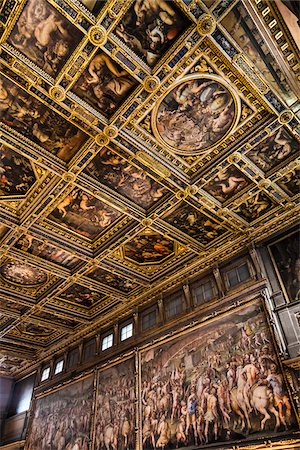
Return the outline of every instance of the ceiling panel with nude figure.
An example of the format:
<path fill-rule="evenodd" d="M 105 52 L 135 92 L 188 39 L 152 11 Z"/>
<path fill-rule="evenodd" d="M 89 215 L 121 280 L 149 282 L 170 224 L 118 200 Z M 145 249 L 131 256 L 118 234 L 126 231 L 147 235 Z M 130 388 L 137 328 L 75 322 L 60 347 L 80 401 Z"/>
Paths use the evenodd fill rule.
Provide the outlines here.
<path fill-rule="evenodd" d="M 33 167 L 29 160 L 11 149 L 0 144 L 0 196 L 16 196 L 25 195 L 34 184 L 36 181 L 36 176 Z"/>
<path fill-rule="evenodd" d="M 121 216 L 121 213 L 97 198 L 79 189 L 75 189 L 63 199 L 51 213 L 49 217 L 52 220 L 90 239 L 94 238 L 103 230 L 112 224 L 115 220 Z"/>
<path fill-rule="evenodd" d="M 214 171 L 214 175 L 210 181 L 202 188 L 206 191 L 213 196 L 222 203 L 230 199 L 234 196 L 240 192 L 245 188 L 249 186 L 250 182 L 249 178 L 244 174 L 235 166 L 231 165 L 225 169 Z"/>
<path fill-rule="evenodd" d="M 145 171 L 131 164 L 116 153 L 104 146 L 97 155 L 87 167 L 85 172 L 100 182 L 115 190 L 146 210 L 152 206 L 166 194 L 168 190 L 148 176 Z"/>
<path fill-rule="evenodd" d="M 0 119 L 3 124 L 9 126 L 15 131 L 29 139 L 65 162 L 69 162 L 70 160 L 86 141 L 88 136 L 61 116 L 46 106 L 40 101 L 30 95 L 10 80 L 1 74 L 0 77 Z"/>
<path fill-rule="evenodd" d="M 109 118 L 128 96 L 137 84 L 134 78 L 130 76 L 126 70 L 125 70 L 104 52 L 98 52 L 90 62 L 88 66 L 73 87 L 73 91 L 82 99 Z"/>
<path fill-rule="evenodd" d="M 132 50 L 152 68 L 164 54 L 188 27 L 190 23 L 188 19 L 180 9 L 172 2 L 161 0 L 152 0 L 150 3 L 143 0 L 135 0 L 122 19 L 114 31 L 117 36 Z"/>
<path fill-rule="evenodd" d="M 79 43 L 83 36 L 79 29 L 71 23 L 45 0 L 29 0 L 19 18 L 9 38 L 8 42 L 51 76 L 55 77 L 62 68 L 70 55 Z"/>
<path fill-rule="evenodd" d="M 253 161 L 263 172 L 267 172 L 288 160 L 292 157 L 295 157 L 299 150 L 299 142 L 295 139 L 283 128 L 279 128 L 277 131 L 260 142 L 252 149 L 246 153 L 247 157 Z"/>
<path fill-rule="evenodd" d="M 31 254 L 55 263 L 67 268 L 71 269 L 78 265 L 82 261 L 73 254 L 72 254 L 55 246 L 41 240 L 37 239 L 32 236 L 28 234 L 24 234 L 17 242 L 15 245 L 16 248 L 21 250 L 26 253 L 27 252 Z"/>

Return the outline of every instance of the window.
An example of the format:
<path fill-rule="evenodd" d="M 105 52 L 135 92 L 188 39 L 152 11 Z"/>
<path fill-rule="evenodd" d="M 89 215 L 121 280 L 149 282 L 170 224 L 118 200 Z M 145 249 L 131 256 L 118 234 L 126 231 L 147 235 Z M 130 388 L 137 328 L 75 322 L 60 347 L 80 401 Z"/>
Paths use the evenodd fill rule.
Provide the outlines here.
<path fill-rule="evenodd" d="M 144 313 L 141 318 L 141 327 L 143 331 L 147 330 L 155 326 L 156 324 L 156 310 L 152 310 L 152 311 Z"/>
<path fill-rule="evenodd" d="M 101 347 L 102 351 L 107 349 L 113 346 L 113 333 L 110 333 L 102 339 L 102 345 Z"/>
<path fill-rule="evenodd" d="M 9 412 L 8 411 L 9 416 L 22 413 L 29 410 L 33 389 L 35 377 L 35 374 L 30 376 L 17 382 L 16 383 L 13 390 L 12 401 L 10 405 Z"/>
<path fill-rule="evenodd" d="M 48 367 L 44 369 L 42 373 L 41 380 L 42 381 L 44 381 L 48 379 L 50 375 L 50 367 Z"/>
<path fill-rule="evenodd" d="M 91 339 L 91 340 L 85 343 L 83 353 L 83 359 L 84 361 L 90 358 L 95 355 L 96 351 L 96 344 L 95 339 Z"/>
<path fill-rule="evenodd" d="M 245 263 L 228 271 L 226 274 L 229 286 L 230 287 L 232 287 L 240 283 L 249 279 L 250 277 L 249 269 L 247 264 Z"/>
<path fill-rule="evenodd" d="M 213 286 L 211 281 L 210 280 L 202 284 L 198 285 L 194 288 L 194 296 L 195 304 L 198 305 L 210 300 L 214 297 L 214 291 Z"/>
<path fill-rule="evenodd" d="M 131 337 L 132 337 L 133 333 L 133 325 L 134 324 L 130 323 L 129 324 L 122 327 L 121 329 L 121 333 L 120 337 L 121 341 L 123 341 Z"/>
<path fill-rule="evenodd" d="M 64 365 L 64 360 L 61 360 L 57 362 L 55 368 L 55 375 L 61 373 L 63 369 Z"/>
<path fill-rule="evenodd" d="M 74 348 L 76 349 L 71 350 L 68 356 L 68 367 L 73 367 L 78 363 L 79 357 L 79 352 L 78 348 Z"/>
<path fill-rule="evenodd" d="M 170 299 L 165 303 L 165 308 L 166 318 L 168 319 L 182 313 L 183 308 L 182 307 L 182 298 L 181 296 Z"/>

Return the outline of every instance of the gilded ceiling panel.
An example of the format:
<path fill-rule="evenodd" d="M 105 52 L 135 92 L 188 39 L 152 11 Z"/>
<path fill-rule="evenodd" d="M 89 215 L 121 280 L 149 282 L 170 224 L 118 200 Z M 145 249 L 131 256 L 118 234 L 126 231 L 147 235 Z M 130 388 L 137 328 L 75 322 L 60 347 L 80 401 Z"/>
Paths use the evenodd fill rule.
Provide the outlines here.
<path fill-rule="evenodd" d="M 68 345 L 78 327 L 111 325 L 115 319 L 126 316 L 159 294 L 175 275 L 182 281 L 209 266 L 207 262 L 232 256 L 271 229 L 275 232 L 298 219 L 299 165 L 297 161 L 300 134 L 298 73 L 300 61 L 296 45 L 274 1 L 177 0 L 171 1 L 115 0 L 4 0 L 0 7 L 0 260 L 2 332 L 5 339 L 7 374 L 22 372 L 27 362 L 14 363 L 8 356 L 19 348 L 29 357 L 38 360 L 41 348 L 50 354 L 56 348 L 51 345 Z M 262 15 L 262 5 L 269 9 Z"/>

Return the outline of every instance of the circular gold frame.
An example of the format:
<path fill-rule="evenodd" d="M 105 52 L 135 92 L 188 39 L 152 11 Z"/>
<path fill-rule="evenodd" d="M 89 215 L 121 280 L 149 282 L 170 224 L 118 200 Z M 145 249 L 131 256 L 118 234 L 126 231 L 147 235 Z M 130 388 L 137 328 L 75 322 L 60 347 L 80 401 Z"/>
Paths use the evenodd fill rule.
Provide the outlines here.
<path fill-rule="evenodd" d="M 158 100 L 152 112 L 151 119 L 151 123 L 152 129 L 156 138 L 160 143 L 163 147 L 167 148 L 174 153 L 181 155 L 191 156 L 205 154 L 213 149 L 228 136 L 228 135 L 236 126 L 239 120 L 241 112 L 241 102 L 237 92 L 236 92 L 228 82 L 217 75 L 211 74 L 192 74 L 184 77 L 172 84 L 162 95 Z M 227 89 L 231 96 L 234 102 L 235 110 L 235 115 L 231 125 L 222 137 L 211 145 L 203 149 L 195 150 L 181 150 L 174 147 L 164 141 L 159 132 L 157 128 L 157 118 L 159 109 L 163 101 L 168 94 L 177 86 L 193 79 L 205 79 L 215 81 L 219 83 Z"/>

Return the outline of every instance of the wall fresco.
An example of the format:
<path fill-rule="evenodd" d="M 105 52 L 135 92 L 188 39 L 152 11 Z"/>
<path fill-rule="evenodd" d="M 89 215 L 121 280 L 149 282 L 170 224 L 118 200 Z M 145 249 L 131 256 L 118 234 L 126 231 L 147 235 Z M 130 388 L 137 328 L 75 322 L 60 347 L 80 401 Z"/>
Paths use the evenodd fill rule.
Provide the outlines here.
<path fill-rule="evenodd" d="M 274 431 L 283 431 L 292 425 L 292 409 L 275 353 L 263 310 L 260 303 L 255 303 L 217 320 L 194 331 L 143 352 L 141 356 L 142 384 L 141 398 L 142 408 L 142 440 L 144 449 L 167 448 L 175 448 L 194 445 L 201 445 L 235 439 L 244 439 L 250 432 L 252 437 L 261 433 L 266 429 Z"/>
<path fill-rule="evenodd" d="M 99 383 L 96 398 L 95 438 L 94 450 L 106 450 L 111 448 L 115 450 L 133 450 L 135 447 L 135 371 L 134 360 L 131 359 L 104 370 L 99 373 Z"/>
<path fill-rule="evenodd" d="M 91 422 L 91 418 L 93 394 L 93 378 L 90 377 L 84 380 L 74 383 L 46 396 L 36 400 L 34 414 L 27 442 L 25 448 L 27 450 L 48 450 L 50 446 L 52 450 L 73 449 L 87 450 L 89 445 L 89 438 Z"/>

